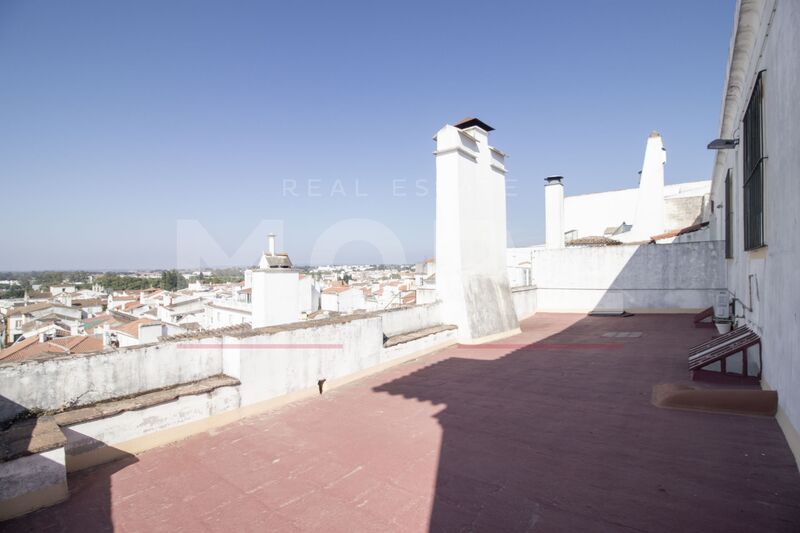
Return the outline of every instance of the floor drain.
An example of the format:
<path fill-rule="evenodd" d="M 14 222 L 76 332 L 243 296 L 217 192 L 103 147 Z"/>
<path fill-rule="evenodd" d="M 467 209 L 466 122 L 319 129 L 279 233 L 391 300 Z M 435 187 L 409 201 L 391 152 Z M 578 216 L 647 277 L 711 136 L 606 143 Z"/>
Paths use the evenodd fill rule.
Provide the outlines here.
<path fill-rule="evenodd" d="M 642 332 L 608 332 L 603 334 L 603 337 L 622 338 L 637 338 L 642 336 Z"/>

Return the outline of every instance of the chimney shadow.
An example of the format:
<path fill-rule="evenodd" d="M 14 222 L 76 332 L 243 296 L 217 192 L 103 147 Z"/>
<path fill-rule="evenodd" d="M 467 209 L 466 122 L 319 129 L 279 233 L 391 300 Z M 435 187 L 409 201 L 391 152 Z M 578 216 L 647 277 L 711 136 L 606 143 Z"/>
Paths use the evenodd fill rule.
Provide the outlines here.
<path fill-rule="evenodd" d="M 0 532 L 31 531 L 76 531 L 109 532 L 114 530 L 112 514 L 112 496 L 111 475 L 139 461 L 135 456 L 87 436 L 68 429 L 60 430 L 51 417 L 38 415 L 5 397 L 0 396 L 0 413 L 7 415 L 0 425 L 0 486 L 0 506 L 6 506 L 9 511 L 23 499 L 32 495 L 27 492 L 33 485 L 42 484 L 59 487 L 46 489 L 52 495 L 54 490 L 67 497 L 65 501 L 0 522 Z M 64 463 L 45 456 L 37 451 L 66 445 L 66 435 L 72 441 L 77 438 L 81 443 L 82 448 L 98 450 L 116 458 L 114 461 L 75 472 L 66 473 Z M 72 512 L 66 517 L 62 504 L 68 501 L 71 509 L 81 509 L 79 515 Z M 66 455 L 66 467 L 70 467 L 70 456 Z M 48 432 L 41 431 L 46 424 Z"/>

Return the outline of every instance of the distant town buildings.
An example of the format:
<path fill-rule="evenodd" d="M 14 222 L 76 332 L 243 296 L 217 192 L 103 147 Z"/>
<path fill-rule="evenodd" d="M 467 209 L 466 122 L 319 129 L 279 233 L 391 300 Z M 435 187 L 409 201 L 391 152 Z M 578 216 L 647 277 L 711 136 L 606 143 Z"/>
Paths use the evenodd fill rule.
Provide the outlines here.
<path fill-rule="evenodd" d="M 51 357 L 95 348 L 101 350 L 155 343 L 164 337 L 236 326 L 258 327 L 412 305 L 417 301 L 413 267 L 380 267 L 376 265 L 328 266 L 296 269 L 287 254 L 274 251 L 275 239 L 271 234 L 266 251 L 258 259 L 258 268 L 245 270 L 241 282 L 209 283 L 204 280 L 213 278 L 213 271 L 197 271 L 184 273 L 191 280 L 186 288 L 172 291 L 158 288 L 130 290 L 108 290 L 93 281 L 89 289 L 73 284 L 55 284 L 45 288 L 46 292 L 20 298 L 0 300 L 0 361 L 13 355 L 14 359 Z M 131 274 L 132 278 L 155 280 L 162 279 L 162 272 L 140 272 Z M 62 339 L 81 339 L 88 337 L 93 340 L 80 344 Z M 5 287 L 18 286 L 17 280 L 6 280 Z"/>

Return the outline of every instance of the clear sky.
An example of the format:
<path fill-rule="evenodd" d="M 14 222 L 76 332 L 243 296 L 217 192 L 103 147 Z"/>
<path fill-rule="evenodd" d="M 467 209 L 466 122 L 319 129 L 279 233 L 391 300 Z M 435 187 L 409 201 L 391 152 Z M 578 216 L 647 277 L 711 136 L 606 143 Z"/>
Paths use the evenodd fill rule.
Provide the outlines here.
<path fill-rule="evenodd" d="M 279 230 L 279 245 L 300 265 L 317 258 L 356 263 L 381 262 L 380 248 L 396 238 L 408 262 L 431 256 L 434 250 L 435 182 L 432 135 L 444 124 L 475 115 L 496 128 L 491 143 L 509 153 L 509 244 L 528 245 L 543 242 L 543 177 L 564 174 L 567 195 L 637 186 L 647 134 L 661 131 L 668 151 L 667 183 L 709 178 L 713 156 L 704 146 L 716 136 L 734 5 L 734 0 L 639 1 L 459 2 L 72 1 L 4 0 L 0 10 L 0 270 L 157 268 L 183 266 L 194 254 L 209 263 L 240 262 L 265 247 L 264 227 Z"/>

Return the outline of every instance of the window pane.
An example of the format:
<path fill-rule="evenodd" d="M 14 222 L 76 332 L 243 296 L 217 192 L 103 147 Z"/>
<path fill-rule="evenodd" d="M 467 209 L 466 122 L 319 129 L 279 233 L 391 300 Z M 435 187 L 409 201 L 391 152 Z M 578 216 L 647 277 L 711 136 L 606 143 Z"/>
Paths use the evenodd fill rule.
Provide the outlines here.
<path fill-rule="evenodd" d="M 732 233 L 733 223 L 733 188 L 731 170 L 729 169 L 726 177 L 725 186 L 725 203 L 724 207 L 725 219 L 725 234 L 726 258 L 733 258 L 733 237 Z"/>
<path fill-rule="evenodd" d="M 743 121 L 743 181 L 744 248 L 748 250 L 759 247 L 764 246 L 763 227 L 763 160 L 764 149 L 763 144 L 762 121 L 763 84 L 761 74 L 758 75 Z"/>

